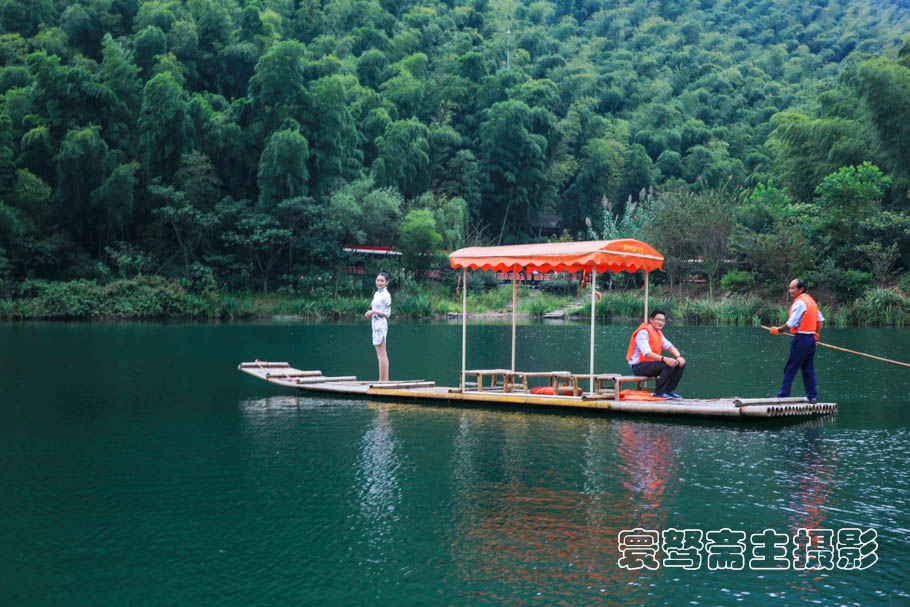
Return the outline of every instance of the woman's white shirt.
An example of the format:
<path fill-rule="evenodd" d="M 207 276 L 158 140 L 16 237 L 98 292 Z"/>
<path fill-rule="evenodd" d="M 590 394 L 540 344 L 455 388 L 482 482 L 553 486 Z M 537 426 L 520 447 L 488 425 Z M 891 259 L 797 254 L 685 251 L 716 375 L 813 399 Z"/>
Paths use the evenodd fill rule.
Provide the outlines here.
<path fill-rule="evenodd" d="M 384 316 L 375 315 L 371 316 L 371 319 L 373 327 L 387 325 L 387 318 L 390 316 L 392 299 L 386 287 L 375 292 L 371 304 L 371 310 L 375 312 L 379 312 Z"/>

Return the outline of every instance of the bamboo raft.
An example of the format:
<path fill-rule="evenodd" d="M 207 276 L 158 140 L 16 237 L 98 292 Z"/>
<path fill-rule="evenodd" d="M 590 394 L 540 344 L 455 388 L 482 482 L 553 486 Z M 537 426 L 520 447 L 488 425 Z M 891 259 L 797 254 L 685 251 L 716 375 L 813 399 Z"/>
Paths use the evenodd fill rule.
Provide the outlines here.
<path fill-rule="evenodd" d="M 528 406 L 557 409 L 577 409 L 623 413 L 639 413 L 669 415 L 686 415 L 731 418 L 764 418 L 822 416 L 837 413 L 837 403 L 810 403 L 804 398 L 742 398 L 688 399 L 661 401 L 618 400 L 613 396 L 601 394 L 561 395 L 548 395 L 523 392 L 508 392 L 493 388 L 476 390 L 437 386 L 434 381 L 416 380 L 386 381 L 360 381 L 354 376 L 325 376 L 318 370 L 300 370 L 292 367 L 286 362 L 255 361 L 240 363 L 239 370 L 277 385 L 302 391 L 357 395 L 386 398 L 460 402 L 491 405 Z"/>

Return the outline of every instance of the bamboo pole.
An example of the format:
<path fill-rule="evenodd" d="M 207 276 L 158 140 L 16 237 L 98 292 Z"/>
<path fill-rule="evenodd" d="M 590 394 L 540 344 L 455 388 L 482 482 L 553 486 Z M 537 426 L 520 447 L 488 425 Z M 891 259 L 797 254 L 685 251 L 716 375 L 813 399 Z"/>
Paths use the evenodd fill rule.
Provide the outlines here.
<path fill-rule="evenodd" d="M 318 377 L 307 377 L 296 379 L 296 384 L 306 384 L 327 383 L 336 382 L 355 381 L 357 376 L 340 376 L 330 377 L 320 376 Z M 272 378 L 275 379 L 282 379 L 280 378 Z"/>
<path fill-rule="evenodd" d="M 649 289 L 649 272 L 646 270 L 644 270 L 645 275 L 644 286 L 644 322 L 648 322 L 648 314 L 649 308 L 648 303 L 649 295 L 648 296 Z"/>
<path fill-rule="evenodd" d="M 513 266 L 513 283 L 512 306 L 512 344 L 511 367 L 511 371 L 515 372 L 516 334 L 517 297 L 517 271 L 518 265 Z"/>
<path fill-rule="evenodd" d="M 296 370 L 292 372 L 284 372 L 278 371 L 266 373 L 266 379 L 275 378 L 283 378 L 306 377 L 318 377 L 322 376 L 322 372 L 317 370 L 311 371 L 298 371 Z"/>
<path fill-rule="evenodd" d="M 467 292 L 466 271 L 466 267 L 463 267 L 462 280 L 462 352 L 460 384 L 460 387 L 463 392 L 464 389 L 465 376 L 466 366 L 466 298 Z"/>
<path fill-rule="evenodd" d="M 590 361 L 589 376 L 590 382 L 589 391 L 592 395 L 595 391 L 594 384 L 594 353 L 595 347 L 594 343 L 595 337 L 595 307 L 596 285 L 596 267 L 592 262 L 592 271 L 591 275 L 592 279 L 591 288 L 591 316 L 590 339 Z"/>
<path fill-rule="evenodd" d="M 250 368 L 289 368 L 290 366 L 288 362 L 278 362 L 258 361 L 251 362 L 242 362 L 238 367 L 239 369 Z"/>
<path fill-rule="evenodd" d="M 817 342 L 817 345 L 844 352 L 880 361 L 902 366 L 906 367 L 910 367 L 910 364 L 880 357 L 840 347 L 835 346 L 821 342 Z M 781 333 L 781 334 L 792 338 L 792 334 L 786 333 Z M 761 325 L 762 329 L 770 330 L 770 327 Z"/>

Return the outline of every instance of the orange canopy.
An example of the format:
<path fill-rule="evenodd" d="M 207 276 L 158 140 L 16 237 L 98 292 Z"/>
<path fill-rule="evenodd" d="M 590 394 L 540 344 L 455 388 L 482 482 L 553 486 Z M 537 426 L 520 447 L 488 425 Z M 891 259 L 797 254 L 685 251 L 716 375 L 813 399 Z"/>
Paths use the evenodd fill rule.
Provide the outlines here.
<path fill-rule="evenodd" d="M 449 255 L 451 266 L 455 268 L 467 267 L 473 269 L 507 271 L 520 267 L 542 272 L 553 271 L 579 271 L 590 269 L 593 262 L 598 272 L 611 271 L 615 272 L 644 270 L 649 272 L 663 267 L 663 256 L 647 244 L 633 239 L 620 240 L 548 243 L 487 247 L 470 247 L 457 250 Z"/>

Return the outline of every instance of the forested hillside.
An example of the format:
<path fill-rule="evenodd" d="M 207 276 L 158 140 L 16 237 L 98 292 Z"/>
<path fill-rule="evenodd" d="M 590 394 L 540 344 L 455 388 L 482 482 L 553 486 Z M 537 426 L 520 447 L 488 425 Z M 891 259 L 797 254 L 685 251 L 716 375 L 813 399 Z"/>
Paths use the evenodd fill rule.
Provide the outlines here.
<path fill-rule="evenodd" d="M 187 283 L 270 289 L 316 267 L 326 269 L 338 260 L 343 243 L 400 246 L 406 253 L 476 242 L 506 243 L 540 239 L 538 211 L 555 212 L 571 234 L 647 233 L 669 256 L 702 255 L 712 284 L 724 273 L 730 290 L 776 280 L 793 260 L 852 297 L 910 267 L 910 45 L 904 43 L 910 28 L 907 3 L 832 0 L 500 1 L 317 0 L 287 1 L 2 0 L 0 15 L 0 282 L 8 290 L 25 278 L 109 280 L 151 274 L 180 277 Z M 738 268 L 709 267 L 711 261 L 736 255 Z"/>

